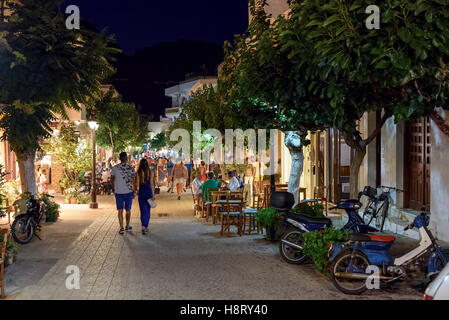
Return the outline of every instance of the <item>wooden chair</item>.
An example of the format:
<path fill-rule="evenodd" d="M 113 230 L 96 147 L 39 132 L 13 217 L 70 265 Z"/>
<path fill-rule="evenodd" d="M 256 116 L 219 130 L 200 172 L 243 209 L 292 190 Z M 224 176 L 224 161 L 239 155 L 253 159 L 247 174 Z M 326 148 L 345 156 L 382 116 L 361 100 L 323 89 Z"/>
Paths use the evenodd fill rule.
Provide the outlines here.
<path fill-rule="evenodd" d="M 263 200 L 263 196 L 259 194 L 253 194 L 252 208 L 256 209 L 258 210 L 262 208 Z"/>
<path fill-rule="evenodd" d="M 6 298 L 5 294 L 4 283 L 4 273 L 6 254 L 6 250 L 7 242 L 9 234 L 9 228 L 1 228 L 0 231 L 0 235 L 3 236 L 3 240 L 0 244 L 0 250 L 1 254 L 0 259 L 0 271 L 1 291 L 1 299 L 5 299 Z"/>
<path fill-rule="evenodd" d="M 276 189 L 276 191 L 288 191 L 288 184 L 283 184 L 277 183 L 275 187 Z"/>
<path fill-rule="evenodd" d="M 205 216 L 207 223 L 211 212 L 211 206 L 212 202 L 210 201 L 209 200 L 209 194 L 212 194 L 212 192 L 216 192 L 220 190 L 217 188 L 209 188 L 206 190 L 207 196 L 206 201 L 203 200 L 202 203 L 202 216 L 204 219 L 204 215 L 206 212 L 206 218 Z"/>
<path fill-rule="evenodd" d="M 216 192 L 212 192 L 212 201 L 211 205 L 212 215 L 212 223 L 215 225 L 217 222 L 220 213 L 219 209 L 224 206 L 223 205 L 222 203 L 216 203 L 224 197 L 225 199 L 228 193 L 227 191 L 214 191 Z"/>
<path fill-rule="evenodd" d="M 194 193 L 193 190 L 192 186 L 190 187 L 192 194 L 193 201 L 194 211 L 193 209 L 194 213 L 194 217 L 198 216 L 198 212 L 199 210 L 197 209 L 201 207 L 200 200 L 201 200 L 200 198 L 196 198 Z"/>
<path fill-rule="evenodd" d="M 302 198 L 303 200 L 307 198 L 306 193 L 307 189 L 305 188 L 301 188 L 300 186 L 299 191 L 299 198 L 297 199 L 301 199 L 301 193 L 303 197 Z"/>
<path fill-rule="evenodd" d="M 224 212 L 221 213 L 221 235 L 223 236 L 225 231 L 231 232 L 230 231 L 231 224 L 237 227 L 237 231 L 240 236 L 242 236 L 243 218 L 243 213 L 244 201 L 243 197 L 237 198 L 232 198 L 233 202 L 230 204 L 231 197 L 228 195 L 226 199 L 226 204 L 224 207 Z M 241 201 L 236 204 L 236 200 Z"/>

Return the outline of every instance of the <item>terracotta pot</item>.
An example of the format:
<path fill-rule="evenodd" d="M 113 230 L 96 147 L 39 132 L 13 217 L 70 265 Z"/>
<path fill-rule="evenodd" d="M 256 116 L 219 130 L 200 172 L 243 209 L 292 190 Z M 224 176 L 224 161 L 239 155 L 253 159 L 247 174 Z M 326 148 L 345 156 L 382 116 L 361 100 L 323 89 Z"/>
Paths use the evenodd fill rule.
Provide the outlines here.
<path fill-rule="evenodd" d="M 77 204 L 77 198 L 70 198 L 70 204 Z"/>

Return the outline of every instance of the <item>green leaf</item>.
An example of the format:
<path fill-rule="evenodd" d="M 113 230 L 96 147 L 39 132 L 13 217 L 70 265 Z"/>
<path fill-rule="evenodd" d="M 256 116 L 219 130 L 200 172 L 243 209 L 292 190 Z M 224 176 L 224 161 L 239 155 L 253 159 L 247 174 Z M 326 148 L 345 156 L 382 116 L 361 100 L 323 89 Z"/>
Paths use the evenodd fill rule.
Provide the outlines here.
<path fill-rule="evenodd" d="M 334 15 L 330 17 L 324 21 L 323 26 L 324 27 L 325 27 L 333 23 L 341 20 L 341 16 L 337 15 Z"/>
<path fill-rule="evenodd" d="M 376 70 L 377 69 L 385 69 L 390 65 L 389 62 L 388 62 L 384 60 L 383 60 L 379 62 L 375 65 Z"/>

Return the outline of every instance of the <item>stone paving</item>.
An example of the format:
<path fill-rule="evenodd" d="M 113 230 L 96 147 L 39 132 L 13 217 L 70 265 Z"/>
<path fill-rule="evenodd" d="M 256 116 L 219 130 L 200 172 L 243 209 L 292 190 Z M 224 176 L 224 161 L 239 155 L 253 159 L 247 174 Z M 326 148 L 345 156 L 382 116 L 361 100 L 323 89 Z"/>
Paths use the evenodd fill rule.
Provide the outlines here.
<path fill-rule="evenodd" d="M 134 203 L 132 223 L 134 230 L 123 235 L 118 234 L 118 223 L 113 204 L 112 197 L 100 203 L 102 210 L 59 259 L 44 276 L 22 290 L 13 298 L 20 299 L 111 299 L 115 300 L 130 299 L 197 299 L 201 300 L 228 299 L 409 299 L 421 299 L 421 293 L 413 289 L 404 286 L 391 292 L 382 291 L 370 292 L 360 297 L 346 296 L 335 289 L 331 282 L 315 273 L 313 265 L 309 264 L 299 266 L 286 264 L 280 258 L 277 245 L 265 241 L 262 235 L 240 236 L 231 233 L 223 237 L 219 237 L 219 227 L 200 221 L 193 217 L 191 194 L 184 195 L 182 200 L 178 201 L 175 195 L 164 193 L 157 198 L 158 207 L 153 210 L 150 225 L 150 235 L 141 235 L 137 201 Z M 66 289 L 66 268 L 72 264 L 80 268 L 80 290 L 70 290 Z M 162 213 L 168 213 L 169 217 L 158 217 Z"/>

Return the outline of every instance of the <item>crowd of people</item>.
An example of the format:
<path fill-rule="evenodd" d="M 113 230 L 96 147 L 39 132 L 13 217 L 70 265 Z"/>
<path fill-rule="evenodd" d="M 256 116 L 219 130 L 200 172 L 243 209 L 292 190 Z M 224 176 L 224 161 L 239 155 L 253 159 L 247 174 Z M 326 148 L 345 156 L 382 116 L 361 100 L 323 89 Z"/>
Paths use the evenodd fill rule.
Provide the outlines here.
<path fill-rule="evenodd" d="M 103 171 L 104 177 L 111 180 L 113 191 L 115 196 L 120 228 L 119 234 L 123 234 L 127 231 L 131 231 L 130 221 L 133 198 L 137 195 L 141 215 L 142 233 L 147 235 L 151 209 L 155 200 L 155 195 L 160 193 L 161 186 L 166 186 L 167 193 L 172 193 L 176 190 L 178 201 L 187 188 L 191 187 L 194 197 L 201 201 L 211 201 L 211 193 L 209 189 L 216 188 L 233 192 L 243 192 L 247 173 L 254 178 L 255 171 L 245 172 L 243 180 L 236 170 L 227 173 L 227 181 L 221 176 L 216 177 L 213 165 L 207 166 L 203 160 L 195 169 L 193 163 L 185 163 L 181 160 L 175 161 L 171 158 L 159 157 L 145 157 L 128 161 L 128 155 L 124 152 L 120 154 L 120 162 L 114 165 L 109 172 Z M 122 216 L 126 210 L 126 219 Z"/>

